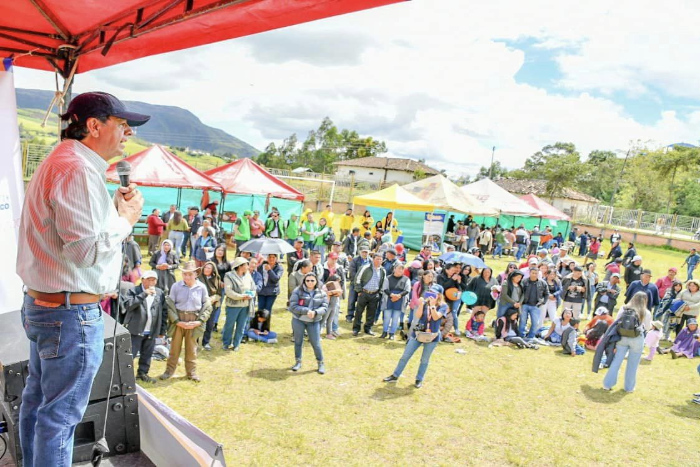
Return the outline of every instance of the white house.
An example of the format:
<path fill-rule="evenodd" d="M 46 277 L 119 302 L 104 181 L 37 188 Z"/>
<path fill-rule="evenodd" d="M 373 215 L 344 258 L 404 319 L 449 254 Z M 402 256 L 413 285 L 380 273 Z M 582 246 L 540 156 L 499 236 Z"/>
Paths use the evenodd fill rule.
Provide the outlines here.
<path fill-rule="evenodd" d="M 386 184 L 397 183 L 401 185 L 410 183 L 416 180 L 415 174 L 420 173 L 426 176 L 438 175 L 440 172 L 420 162 L 411 159 L 401 158 L 377 157 L 365 157 L 344 161 L 336 162 L 336 178 L 344 178 L 367 182 L 382 183 Z"/>
<path fill-rule="evenodd" d="M 546 195 L 546 180 L 525 180 L 506 178 L 494 182 L 509 192 L 516 195 L 521 195 L 533 193 L 551 204 L 556 208 L 569 215 L 572 219 L 576 217 L 576 213 L 583 214 L 587 213 L 591 207 L 600 204 L 600 200 L 591 196 L 570 188 L 564 188 L 561 194 L 553 198 Z"/>

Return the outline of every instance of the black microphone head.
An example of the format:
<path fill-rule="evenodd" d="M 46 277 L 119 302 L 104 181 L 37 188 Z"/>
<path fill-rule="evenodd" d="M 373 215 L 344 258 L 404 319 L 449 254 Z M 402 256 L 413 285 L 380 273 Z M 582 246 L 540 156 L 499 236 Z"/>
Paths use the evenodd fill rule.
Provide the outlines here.
<path fill-rule="evenodd" d="M 131 165 L 128 161 L 124 160 L 121 160 L 117 162 L 116 167 L 116 171 L 118 176 L 126 176 L 130 175 L 131 171 Z"/>

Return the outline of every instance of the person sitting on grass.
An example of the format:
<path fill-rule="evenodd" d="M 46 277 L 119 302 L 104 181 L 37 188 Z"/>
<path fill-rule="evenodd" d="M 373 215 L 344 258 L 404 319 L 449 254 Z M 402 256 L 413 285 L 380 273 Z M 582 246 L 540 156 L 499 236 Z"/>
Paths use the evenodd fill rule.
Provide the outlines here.
<path fill-rule="evenodd" d="M 564 354 L 569 354 L 572 356 L 581 355 L 585 355 L 585 349 L 581 345 L 577 343 L 578 329 L 580 321 L 577 319 L 571 319 L 570 325 L 564 332 L 562 336 L 562 340 L 561 344 L 563 349 Z"/>
<path fill-rule="evenodd" d="M 658 349 L 659 343 L 661 339 L 661 333 L 663 329 L 663 323 L 657 320 L 652 322 L 652 328 L 647 334 L 645 338 L 645 344 L 649 349 L 649 353 L 644 359 L 651 362 Z"/>
<path fill-rule="evenodd" d="M 527 342 L 523 339 L 518 326 L 518 319 L 521 313 L 515 308 L 509 308 L 502 317 L 497 320 L 496 329 L 496 341 L 489 345 L 504 345 L 503 343 L 514 345 L 520 348 L 524 348 L 539 349 L 537 345 Z"/>
<path fill-rule="evenodd" d="M 686 321 L 686 327 L 681 330 L 674 341 L 674 345 L 669 350 L 673 359 L 681 357 L 692 358 L 698 355 L 698 351 L 700 348 L 698 325 L 696 318 L 691 318 Z"/>
<path fill-rule="evenodd" d="M 270 330 L 270 319 L 269 321 L 270 314 L 269 310 L 262 309 L 256 312 L 252 319 L 250 321 L 249 328 L 247 332 L 247 336 L 251 340 L 257 341 L 269 344 L 277 344 L 277 334 Z"/>
<path fill-rule="evenodd" d="M 484 335 L 484 330 L 485 326 L 484 322 L 485 318 L 485 313 L 482 309 L 472 313 L 472 315 L 468 321 L 465 328 L 465 337 L 473 340 L 479 342 L 489 342 L 492 340 L 490 338 Z"/>
<path fill-rule="evenodd" d="M 560 317 L 553 319 L 550 328 L 544 336 L 544 340 L 556 344 L 561 344 L 564 332 L 571 326 L 570 323 L 573 318 L 573 311 L 569 308 L 565 308 Z"/>
<path fill-rule="evenodd" d="M 610 323 L 604 320 L 599 320 L 595 322 L 595 325 L 587 329 L 585 333 L 586 338 L 585 343 L 585 348 L 589 350 L 595 350 L 603 336 L 612 322 L 612 317 Z"/>

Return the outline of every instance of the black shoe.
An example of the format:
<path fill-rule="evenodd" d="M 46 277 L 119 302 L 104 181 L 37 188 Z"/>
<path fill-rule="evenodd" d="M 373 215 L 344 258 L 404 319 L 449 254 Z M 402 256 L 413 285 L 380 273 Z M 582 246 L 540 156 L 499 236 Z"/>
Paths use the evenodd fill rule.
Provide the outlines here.
<path fill-rule="evenodd" d="M 404 330 L 404 325 L 402 322 L 400 325 L 399 323 L 398 329 L 400 330 Z"/>
<path fill-rule="evenodd" d="M 151 377 L 147 374 L 143 373 L 139 373 L 138 375 L 137 373 L 137 379 L 138 379 L 145 382 L 152 383 L 156 383 L 157 381 L 156 379 Z"/>
<path fill-rule="evenodd" d="M 380 338 L 384 339 L 385 338 L 387 337 L 388 333 L 386 332 L 382 332 L 382 335 L 381 333 Z"/>
<path fill-rule="evenodd" d="M 396 382 L 398 379 L 398 377 L 397 377 L 392 374 L 392 375 L 389 376 L 383 379 L 383 382 L 388 383 L 392 382 Z"/>
<path fill-rule="evenodd" d="M 302 365 L 302 364 L 301 360 L 297 360 L 295 364 L 291 369 L 291 370 L 295 372 L 301 369 Z"/>
<path fill-rule="evenodd" d="M 420 380 L 416 380 L 415 382 L 415 386 L 418 390 L 419 389 L 423 386 L 423 382 Z"/>
<path fill-rule="evenodd" d="M 365 334 L 368 335 L 372 336 L 376 336 L 376 334 L 370 329 L 366 330 L 365 329 Z"/>
<path fill-rule="evenodd" d="M 359 335 L 359 331 L 353 331 L 352 334 L 354 337 L 358 337 Z"/>
<path fill-rule="evenodd" d="M 352 323 L 354 321 L 354 317 L 348 317 L 350 316 L 346 317 L 346 322 L 348 323 Z"/>
<path fill-rule="evenodd" d="M 694 393 L 693 396 L 697 398 L 700 398 L 700 393 Z"/>
<path fill-rule="evenodd" d="M 389 334 L 388 338 L 392 341 L 395 340 L 395 335 L 393 334 Z"/>

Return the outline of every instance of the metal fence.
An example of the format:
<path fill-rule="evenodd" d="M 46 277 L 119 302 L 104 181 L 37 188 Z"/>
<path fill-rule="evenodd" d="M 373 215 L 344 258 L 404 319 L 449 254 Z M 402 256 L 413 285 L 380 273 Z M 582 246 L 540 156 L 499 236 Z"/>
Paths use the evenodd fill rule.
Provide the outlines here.
<path fill-rule="evenodd" d="M 587 211 L 578 210 L 574 222 L 586 223 L 599 226 L 614 227 L 660 235 L 688 237 L 695 239 L 700 239 L 700 218 L 673 214 L 660 213 L 607 206 L 603 205 L 590 206 Z"/>
<path fill-rule="evenodd" d="M 22 144 L 23 166 L 23 177 L 25 181 L 30 180 L 34 172 L 42 161 L 47 157 L 49 153 L 53 150 L 54 146 L 30 144 Z"/>

